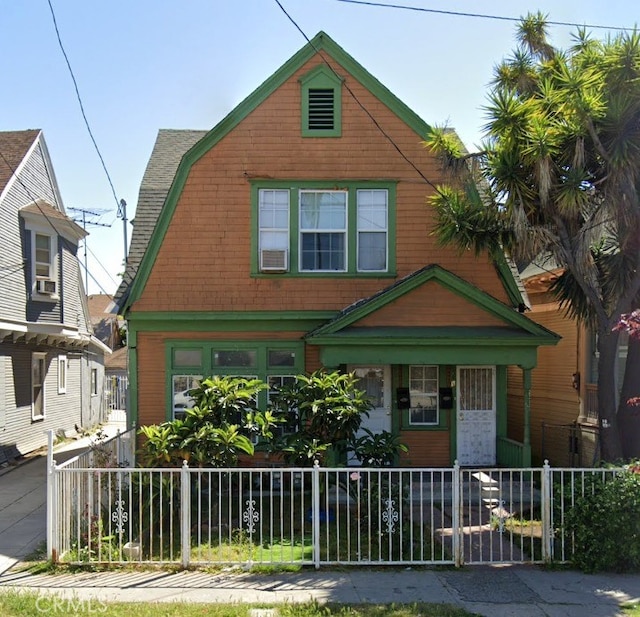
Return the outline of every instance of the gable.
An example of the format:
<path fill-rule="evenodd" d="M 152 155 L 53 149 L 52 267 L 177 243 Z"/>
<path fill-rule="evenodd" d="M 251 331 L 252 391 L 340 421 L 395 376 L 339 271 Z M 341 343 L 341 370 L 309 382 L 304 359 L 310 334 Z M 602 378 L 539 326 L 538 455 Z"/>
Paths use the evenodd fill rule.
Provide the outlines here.
<path fill-rule="evenodd" d="M 341 335 L 352 336 L 355 332 L 357 337 L 367 336 L 367 328 L 373 338 L 388 337 L 456 338 L 462 336 L 469 338 L 506 337 L 520 336 L 529 339 L 532 344 L 556 344 L 560 337 L 459 277 L 436 264 L 432 264 L 417 271 L 378 293 L 347 308 L 333 320 L 311 332 L 307 337 L 308 341 L 319 343 Z M 429 319 L 426 304 L 436 308 L 433 323 Z M 474 319 L 463 317 L 465 308 Z M 452 317 L 446 317 L 447 305 L 450 309 Z M 455 315 L 463 318 L 462 323 L 455 320 Z"/>
<path fill-rule="evenodd" d="M 467 298 L 455 293 L 437 281 L 429 281 L 425 283 L 392 301 L 352 324 L 353 327 L 420 327 L 443 326 L 505 326 L 505 321 L 486 309 L 473 303 Z"/>

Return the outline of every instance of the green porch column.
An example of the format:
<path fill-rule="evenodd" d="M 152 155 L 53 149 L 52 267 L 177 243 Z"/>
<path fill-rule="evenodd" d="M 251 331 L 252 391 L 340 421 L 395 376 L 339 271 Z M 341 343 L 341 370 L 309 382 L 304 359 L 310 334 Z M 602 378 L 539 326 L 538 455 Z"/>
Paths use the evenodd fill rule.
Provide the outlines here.
<path fill-rule="evenodd" d="M 523 396 L 524 416 L 523 421 L 524 425 L 523 434 L 523 466 L 528 467 L 531 465 L 531 440 L 530 433 L 531 411 L 531 368 L 523 368 Z"/>

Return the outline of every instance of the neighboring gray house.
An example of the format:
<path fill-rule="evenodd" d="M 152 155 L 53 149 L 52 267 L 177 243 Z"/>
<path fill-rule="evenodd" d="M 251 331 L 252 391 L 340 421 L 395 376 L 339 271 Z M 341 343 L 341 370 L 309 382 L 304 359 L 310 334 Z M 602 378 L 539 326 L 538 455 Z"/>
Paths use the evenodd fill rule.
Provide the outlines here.
<path fill-rule="evenodd" d="M 87 428 L 104 420 L 104 355 L 111 351 L 93 335 L 87 302 L 77 258 L 78 244 L 87 233 L 66 215 L 43 135 L 40 130 L 0 132 L 0 301 L 0 464 L 44 445 L 47 430 L 73 432 L 76 425 Z"/>

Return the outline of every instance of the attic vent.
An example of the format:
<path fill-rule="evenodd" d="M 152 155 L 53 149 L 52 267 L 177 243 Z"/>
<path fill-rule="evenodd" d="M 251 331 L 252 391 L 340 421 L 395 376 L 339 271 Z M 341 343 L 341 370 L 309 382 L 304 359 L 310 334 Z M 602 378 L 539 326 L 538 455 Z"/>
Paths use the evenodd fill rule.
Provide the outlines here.
<path fill-rule="evenodd" d="M 334 121 L 334 111 L 335 107 L 334 94 L 334 89 L 309 89 L 308 94 L 309 105 L 308 110 L 308 130 L 333 130 L 335 126 Z"/>

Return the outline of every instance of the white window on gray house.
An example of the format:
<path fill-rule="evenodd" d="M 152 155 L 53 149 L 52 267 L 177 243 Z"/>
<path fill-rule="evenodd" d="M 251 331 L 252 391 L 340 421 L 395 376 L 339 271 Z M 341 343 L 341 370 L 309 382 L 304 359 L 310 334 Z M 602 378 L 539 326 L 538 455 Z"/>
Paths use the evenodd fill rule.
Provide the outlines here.
<path fill-rule="evenodd" d="M 45 353 L 36 352 L 32 354 L 31 386 L 32 392 L 32 420 L 37 420 L 44 419 L 46 414 L 45 395 L 45 384 L 47 368 Z"/>
<path fill-rule="evenodd" d="M 97 395 L 98 393 L 98 372 L 97 368 L 92 368 L 91 371 L 91 395 Z"/>
<path fill-rule="evenodd" d="M 67 390 L 67 373 L 68 363 L 66 355 L 58 355 L 58 394 L 65 394 Z"/>

